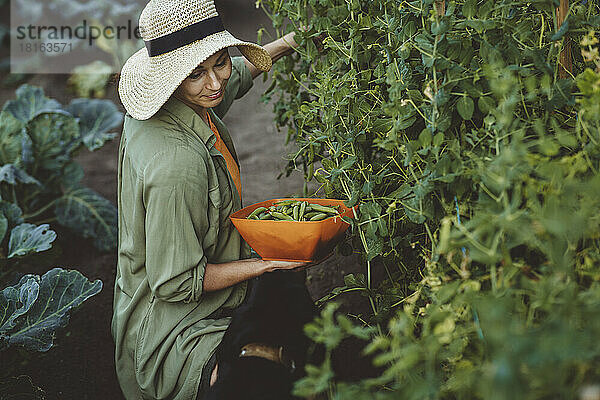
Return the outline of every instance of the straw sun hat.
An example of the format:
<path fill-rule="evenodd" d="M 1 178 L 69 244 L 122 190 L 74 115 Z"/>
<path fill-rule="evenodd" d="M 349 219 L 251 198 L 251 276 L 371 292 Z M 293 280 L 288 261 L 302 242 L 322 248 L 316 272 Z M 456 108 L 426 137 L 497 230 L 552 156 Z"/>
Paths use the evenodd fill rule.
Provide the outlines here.
<path fill-rule="evenodd" d="M 155 114 L 188 75 L 201 63 L 221 49 L 234 45 L 258 70 L 269 71 L 272 65 L 272 60 L 266 50 L 257 44 L 241 41 L 225 30 L 212 0 L 150 0 L 140 15 L 139 26 L 145 46 L 130 57 L 122 68 L 118 88 L 120 98 L 127 112 L 135 119 L 144 120 Z"/>

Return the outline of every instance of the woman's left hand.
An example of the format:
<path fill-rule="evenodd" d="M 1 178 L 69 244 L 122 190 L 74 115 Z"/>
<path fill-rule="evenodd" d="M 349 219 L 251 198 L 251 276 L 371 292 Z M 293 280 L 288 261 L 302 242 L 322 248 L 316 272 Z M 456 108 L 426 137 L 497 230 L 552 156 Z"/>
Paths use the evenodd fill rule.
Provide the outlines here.
<path fill-rule="evenodd" d="M 319 53 L 322 53 L 324 49 L 324 43 L 323 43 L 326 37 L 326 33 L 321 33 L 316 36 L 312 38 L 313 42 L 315 45 Z M 304 32 L 308 31 L 308 26 L 304 25 L 303 25 L 299 27 L 300 30 Z"/>
<path fill-rule="evenodd" d="M 284 55 L 288 55 L 293 53 L 298 45 L 295 39 L 296 32 L 294 31 L 283 36 L 281 40 L 282 40 L 290 47 L 285 51 Z M 322 33 L 312 38 L 313 42 L 315 45 L 319 53 L 322 53 L 324 49 L 324 43 L 325 35 L 326 34 Z M 299 30 L 306 32 L 309 28 L 306 26 L 300 26 Z"/>

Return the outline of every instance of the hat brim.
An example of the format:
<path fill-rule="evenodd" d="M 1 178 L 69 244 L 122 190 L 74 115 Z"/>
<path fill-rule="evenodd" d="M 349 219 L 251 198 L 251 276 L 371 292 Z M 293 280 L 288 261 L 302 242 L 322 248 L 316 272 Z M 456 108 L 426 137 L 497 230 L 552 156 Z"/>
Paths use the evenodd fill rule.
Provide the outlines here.
<path fill-rule="evenodd" d="M 264 48 L 256 44 L 239 40 L 230 33 L 224 30 L 159 56 L 149 57 L 145 47 L 133 54 L 126 62 L 121 71 L 118 87 L 119 96 L 127 112 L 134 118 L 140 120 L 147 120 L 156 113 L 188 75 L 201 63 L 217 52 L 227 47 L 237 46 L 241 53 L 258 69 L 264 71 L 270 71 L 272 64 L 272 59 Z"/>

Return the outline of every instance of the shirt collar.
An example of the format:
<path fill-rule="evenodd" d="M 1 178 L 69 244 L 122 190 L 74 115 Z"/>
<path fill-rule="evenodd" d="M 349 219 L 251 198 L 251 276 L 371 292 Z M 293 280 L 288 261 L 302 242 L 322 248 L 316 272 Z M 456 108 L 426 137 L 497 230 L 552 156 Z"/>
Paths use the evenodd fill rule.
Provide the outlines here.
<path fill-rule="evenodd" d="M 216 141 L 216 137 L 210 128 L 204 121 L 192 108 L 173 96 L 171 96 L 162 107 L 163 110 L 171 114 L 188 127 L 207 145 L 214 143 Z M 210 142 L 213 137 L 214 141 Z M 208 112 L 210 112 L 209 108 Z"/>

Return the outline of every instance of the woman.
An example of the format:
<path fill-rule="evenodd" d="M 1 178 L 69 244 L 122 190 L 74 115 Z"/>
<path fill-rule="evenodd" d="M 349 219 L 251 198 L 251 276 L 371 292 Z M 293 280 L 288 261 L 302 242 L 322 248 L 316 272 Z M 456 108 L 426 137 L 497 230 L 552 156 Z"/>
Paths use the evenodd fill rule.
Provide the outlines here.
<path fill-rule="evenodd" d="M 197 399 L 216 369 L 213 354 L 229 323 L 230 311 L 241 304 L 245 296 L 248 280 L 269 271 L 307 266 L 305 263 L 265 261 L 250 257 L 250 249 L 227 219 L 231 213 L 241 208 L 241 187 L 236 153 L 227 129 L 221 120 L 234 99 L 242 96 L 252 87 L 252 79 L 271 68 L 272 62 L 294 50 L 293 33 L 263 47 L 238 40 L 223 28 L 212 0 L 151 0 L 141 13 L 139 25 L 146 46 L 130 57 L 122 69 L 119 84 L 119 95 L 127 111 L 121 138 L 118 177 L 119 249 L 114 298 L 112 332 L 116 347 L 116 370 L 121 387 L 126 399 Z M 230 58 L 227 49 L 235 45 L 245 57 Z"/>

